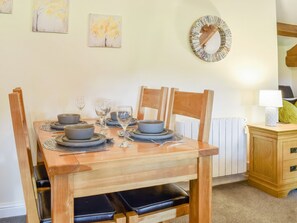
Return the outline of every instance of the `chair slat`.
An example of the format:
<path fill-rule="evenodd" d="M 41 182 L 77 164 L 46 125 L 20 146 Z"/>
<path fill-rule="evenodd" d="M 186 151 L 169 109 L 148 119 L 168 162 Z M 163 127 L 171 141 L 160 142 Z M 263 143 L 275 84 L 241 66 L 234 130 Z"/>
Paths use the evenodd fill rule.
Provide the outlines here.
<path fill-rule="evenodd" d="M 202 106 L 203 94 L 198 93 L 182 92 L 177 92 L 179 91 L 175 92 L 173 110 L 172 114 L 177 114 L 194 118 L 199 119 L 201 114 Z"/>
<path fill-rule="evenodd" d="M 140 97 L 139 101 L 137 117 L 138 120 L 143 120 L 144 118 L 144 110 L 145 108 L 149 108 L 156 109 L 157 111 L 157 120 L 161 120 L 163 121 L 165 120 L 168 92 L 168 88 L 166 87 L 161 87 L 161 89 L 150 89 L 142 85 L 141 90 Z"/>
<path fill-rule="evenodd" d="M 198 119 L 200 120 L 200 125 L 198 135 L 198 141 L 209 142 L 209 136 L 211 120 L 212 109 L 213 101 L 213 91 L 210 90 L 206 90 L 202 93 L 184 92 L 176 90 L 178 89 L 173 88 L 170 95 L 169 106 L 166 125 L 167 128 L 170 128 L 171 124 L 175 121 L 175 115 L 180 115 Z"/>

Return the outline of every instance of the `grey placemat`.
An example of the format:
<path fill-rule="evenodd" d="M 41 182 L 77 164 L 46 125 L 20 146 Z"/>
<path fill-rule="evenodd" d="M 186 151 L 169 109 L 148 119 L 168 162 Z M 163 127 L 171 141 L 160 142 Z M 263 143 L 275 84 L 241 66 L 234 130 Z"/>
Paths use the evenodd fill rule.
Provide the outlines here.
<path fill-rule="evenodd" d="M 42 124 L 40 127 L 41 130 L 49 132 L 52 132 L 63 131 L 61 130 L 52 129 L 50 125 L 50 124 Z"/>

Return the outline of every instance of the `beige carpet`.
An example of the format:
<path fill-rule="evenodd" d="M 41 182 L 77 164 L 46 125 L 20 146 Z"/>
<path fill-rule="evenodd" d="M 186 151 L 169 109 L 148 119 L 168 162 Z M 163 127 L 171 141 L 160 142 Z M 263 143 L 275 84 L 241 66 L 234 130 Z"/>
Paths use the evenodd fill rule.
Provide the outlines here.
<path fill-rule="evenodd" d="M 294 190 L 289 193 L 288 197 L 279 199 L 271 196 L 255 188 L 248 185 L 246 181 L 218 186 L 213 187 L 213 223 L 297 223 L 297 190 Z M 189 219 L 184 217 L 171 222 L 174 223 L 187 223 Z"/>

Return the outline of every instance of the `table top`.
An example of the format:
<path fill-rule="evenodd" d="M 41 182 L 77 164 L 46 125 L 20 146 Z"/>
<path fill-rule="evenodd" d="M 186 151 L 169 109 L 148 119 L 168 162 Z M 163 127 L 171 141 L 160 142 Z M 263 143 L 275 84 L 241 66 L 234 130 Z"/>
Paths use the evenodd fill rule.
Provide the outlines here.
<path fill-rule="evenodd" d="M 34 124 L 34 128 L 40 144 L 49 175 L 65 174 L 91 170 L 97 168 L 102 163 L 111 162 L 109 163 L 118 162 L 126 162 L 138 160 L 143 163 L 145 160 L 158 159 L 162 162 L 162 159 L 183 159 L 186 157 L 192 157 L 209 156 L 218 154 L 218 148 L 208 144 L 187 138 L 183 138 L 183 143 L 177 144 L 172 143 L 163 145 L 161 146 L 151 142 L 136 141 L 129 143 L 132 145 L 127 148 L 122 148 L 118 146 L 123 139 L 116 133 L 122 128 L 114 127 L 110 127 L 106 132 L 108 138 L 113 138 L 114 143 L 109 145 L 104 151 L 100 151 L 83 153 L 73 153 L 51 150 L 44 148 L 43 143 L 48 139 L 56 137 L 58 133 L 41 130 L 41 127 L 44 123 L 44 121 L 36 121 Z M 95 132 L 99 132 L 99 127 L 95 124 Z M 85 120 L 89 123 L 95 123 L 95 120 Z"/>

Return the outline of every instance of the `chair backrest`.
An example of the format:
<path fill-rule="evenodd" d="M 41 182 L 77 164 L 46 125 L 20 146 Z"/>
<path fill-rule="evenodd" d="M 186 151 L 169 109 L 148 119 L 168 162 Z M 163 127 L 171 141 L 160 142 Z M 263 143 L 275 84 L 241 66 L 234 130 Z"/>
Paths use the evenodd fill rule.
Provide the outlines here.
<path fill-rule="evenodd" d="M 13 92 L 14 92 L 19 94 L 21 109 L 21 118 L 24 124 L 25 128 L 27 128 L 27 125 L 26 116 L 24 102 L 22 89 L 19 87 L 15 88 L 14 87 Z"/>
<path fill-rule="evenodd" d="M 141 89 L 139 103 L 138 108 L 137 119 L 139 120 L 143 120 L 144 118 L 144 109 L 147 108 L 157 109 L 157 120 L 160 120 L 165 121 L 166 109 L 168 94 L 168 88 L 166 87 L 161 87 L 161 89 L 151 89 L 144 86 L 142 86 Z"/>
<path fill-rule="evenodd" d="M 27 219 L 30 219 L 30 222 L 39 222 L 36 199 L 36 189 L 34 185 L 32 166 L 31 152 L 28 146 L 26 138 L 26 126 L 24 126 L 22 111 L 22 104 L 19 92 L 14 92 L 9 94 L 9 98 L 11 114 L 12 121 L 18 160 L 21 178 L 24 197 L 26 206 L 27 214 Z"/>
<path fill-rule="evenodd" d="M 166 124 L 166 128 L 170 128 L 171 123 L 175 121 L 175 115 L 180 115 L 198 119 L 200 120 L 199 130 L 198 135 L 198 140 L 208 143 L 209 139 L 209 135 L 211 123 L 211 119 L 213 103 L 213 98 L 214 92 L 210 90 L 206 90 L 202 93 L 185 92 L 179 91 L 175 88 L 172 88 L 171 90 L 168 108 L 168 112 Z"/>
<path fill-rule="evenodd" d="M 19 87 L 15 88 L 14 87 L 13 92 L 14 92 L 19 94 L 21 110 L 21 120 L 23 123 L 24 129 L 26 136 L 26 140 L 27 140 L 26 142 L 28 147 L 30 147 L 29 140 L 28 126 L 27 123 L 25 109 L 23 95 L 22 89 Z"/>
<path fill-rule="evenodd" d="M 19 104 L 21 113 L 20 115 L 21 121 L 23 125 L 23 128 L 25 136 L 26 142 L 26 146 L 28 150 L 30 162 L 30 166 L 32 171 L 33 171 L 33 162 L 31 149 L 30 144 L 29 133 L 26 116 L 24 102 L 22 89 L 19 87 L 13 89 L 13 92 L 18 94 L 19 100 L 20 101 Z"/>

